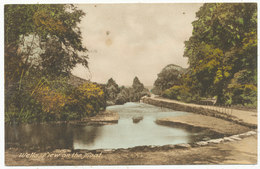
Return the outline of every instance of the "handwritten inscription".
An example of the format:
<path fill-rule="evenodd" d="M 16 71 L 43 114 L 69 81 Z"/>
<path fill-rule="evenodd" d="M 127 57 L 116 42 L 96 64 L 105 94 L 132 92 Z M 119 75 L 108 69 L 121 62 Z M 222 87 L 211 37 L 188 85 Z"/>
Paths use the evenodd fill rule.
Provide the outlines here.
<path fill-rule="evenodd" d="M 96 158 L 100 158 L 102 155 L 102 153 L 97 154 L 89 153 L 82 154 L 78 153 L 51 153 L 47 152 L 45 153 L 20 153 L 18 157 L 20 158 L 35 159 L 39 159 L 52 158 L 56 158 L 73 159 L 79 159 Z"/>

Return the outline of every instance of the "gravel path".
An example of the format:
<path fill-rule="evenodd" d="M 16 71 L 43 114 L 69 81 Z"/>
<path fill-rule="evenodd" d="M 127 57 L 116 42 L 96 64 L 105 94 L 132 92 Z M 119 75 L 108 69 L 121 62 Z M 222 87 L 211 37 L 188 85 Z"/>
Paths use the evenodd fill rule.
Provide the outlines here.
<path fill-rule="evenodd" d="M 257 111 L 249 111 L 234 109 L 227 108 L 214 106 L 199 105 L 190 103 L 185 103 L 174 100 L 167 99 L 163 98 L 151 98 L 151 99 L 159 101 L 161 101 L 169 103 L 175 103 L 181 105 L 189 106 L 190 107 L 203 108 L 205 109 L 219 111 L 221 113 L 225 113 L 235 117 L 244 122 L 247 123 L 255 125 L 257 125 Z"/>

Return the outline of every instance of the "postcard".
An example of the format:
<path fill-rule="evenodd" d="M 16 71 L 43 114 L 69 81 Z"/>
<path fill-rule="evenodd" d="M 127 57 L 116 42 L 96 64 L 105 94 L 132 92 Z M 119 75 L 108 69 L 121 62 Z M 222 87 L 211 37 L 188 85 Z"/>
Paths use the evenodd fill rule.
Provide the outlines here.
<path fill-rule="evenodd" d="M 186 165 L 190 167 L 197 165 L 215 165 L 222 167 L 226 165 L 238 165 L 258 167 L 258 134 L 257 91 L 258 5 L 257 1 L 243 2 L 208 2 L 204 1 L 183 3 L 179 2 L 132 2 L 120 3 L 111 1 L 110 3 L 103 2 L 41 3 L 3 3 L 4 17 L 4 47 L 4 84 L 3 120 L 4 128 L 4 166 L 56 166 L 115 166 L 130 167 L 131 165 L 160 167 L 162 165 Z"/>

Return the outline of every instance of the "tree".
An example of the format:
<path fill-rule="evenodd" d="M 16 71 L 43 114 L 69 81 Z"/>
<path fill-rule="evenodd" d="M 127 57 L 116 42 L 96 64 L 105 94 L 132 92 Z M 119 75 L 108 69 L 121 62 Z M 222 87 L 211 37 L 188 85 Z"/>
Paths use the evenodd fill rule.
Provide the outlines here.
<path fill-rule="evenodd" d="M 134 102 L 139 101 L 140 101 L 141 97 L 146 96 L 150 96 L 149 90 L 144 87 L 143 83 L 141 83 L 139 79 L 137 78 L 139 77 L 135 77 L 133 80 L 132 88 L 131 86 L 129 90 L 129 95 L 130 99 L 129 100 Z"/>
<path fill-rule="evenodd" d="M 16 83 L 30 70 L 35 70 L 42 72 L 46 75 L 49 74 L 57 76 L 63 73 L 68 74 L 76 64 L 81 64 L 87 67 L 88 66 L 87 57 L 84 53 L 87 49 L 83 47 L 81 33 L 79 27 L 77 26 L 81 19 L 85 14 L 83 11 L 79 10 L 73 5 L 62 5 L 52 4 L 50 5 L 6 5 L 5 8 L 5 61 L 5 74 L 6 84 L 12 83 Z"/>
<path fill-rule="evenodd" d="M 130 96 L 129 98 L 130 94 L 130 89 L 123 86 L 120 88 L 120 94 L 119 92 L 115 100 L 115 104 L 120 104 L 118 105 L 123 104 L 130 101 Z"/>
<path fill-rule="evenodd" d="M 36 5 L 5 5 L 4 21 L 5 33 L 5 106 L 7 113 L 9 108 L 14 112 L 18 112 L 20 116 L 24 111 L 38 112 L 41 106 L 44 111 L 44 103 L 48 104 L 48 95 L 37 98 L 45 99 L 45 102 L 41 100 L 42 105 L 36 104 L 37 100 L 34 96 L 35 92 L 40 86 L 44 86 L 47 81 L 54 81 L 61 77 L 67 77 L 74 66 L 81 64 L 86 67 L 88 66 L 87 56 L 86 53 L 87 49 L 83 46 L 82 41 L 81 32 L 78 25 L 85 13 L 73 5 L 52 4 L 48 5 L 38 4 Z M 55 90 L 50 88 L 49 93 L 51 95 L 58 95 Z M 33 107 L 37 107 L 37 111 L 33 108 Z M 57 103 L 61 103 L 57 99 Z"/>
<path fill-rule="evenodd" d="M 120 89 L 118 85 L 113 78 L 110 78 L 107 83 L 106 86 L 107 100 L 111 101 L 115 100 L 117 96 L 120 91 Z"/>
<path fill-rule="evenodd" d="M 185 49 L 184 56 L 188 57 L 190 66 L 190 76 L 197 85 L 195 85 L 201 96 L 217 96 L 217 103 L 222 105 L 225 101 L 225 94 L 232 79 L 234 78 L 235 74 L 243 70 L 247 71 L 248 78 L 246 83 L 249 84 L 256 85 L 256 74 L 257 52 L 257 38 L 256 34 L 257 26 L 257 5 L 254 3 L 216 3 L 218 4 L 211 3 L 204 4 L 196 14 L 197 20 L 192 23 L 193 27 L 193 33 L 189 40 L 185 42 Z"/>
<path fill-rule="evenodd" d="M 184 69 L 179 66 L 172 64 L 170 64 L 168 65 L 162 69 L 162 71 L 156 76 L 158 76 L 155 82 L 154 81 L 154 86 L 152 90 L 153 93 L 156 94 L 162 94 L 163 91 L 170 88 L 175 85 L 180 85 L 181 83 L 181 74 L 184 73 L 185 69 Z"/>

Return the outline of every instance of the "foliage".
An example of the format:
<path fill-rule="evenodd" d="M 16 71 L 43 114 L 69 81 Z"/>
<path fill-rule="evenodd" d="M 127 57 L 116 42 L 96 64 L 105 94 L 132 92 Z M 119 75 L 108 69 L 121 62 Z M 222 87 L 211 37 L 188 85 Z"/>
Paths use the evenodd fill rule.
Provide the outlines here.
<path fill-rule="evenodd" d="M 115 103 L 116 104 L 120 104 L 118 105 L 123 104 L 127 102 L 130 101 L 130 97 L 129 99 L 130 93 L 130 89 L 123 86 L 123 87 L 120 88 L 120 94 L 119 92 L 116 98 Z"/>
<path fill-rule="evenodd" d="M 30 88 L 26 86 L 22 86 L 22 84 L 29 85 L 33 84 L 41 77 L 46 77 L 50 76 L 54 78 L 65 74 L 69 74 L 71 69 L 77 64 L 80 63 L 87 66 L 87 61 L 85 56 L 77 53 L 86 51 L 81 42 L 81 34 L 77 26 L 84 13 L 71 5 L 5 5 L 5 20 L 4 24 L 5 28 L 5 91 L 10 95 L 18 95 L 24 90 L 30 90 Z M 56 41 L 55 45 L 52 43 L 52 48 L 47 44 L 51 41 Z M 32 80 L 31 84 L 29 83 L 22 83 L 27 79 Z M 5 104 L 9 104 L 8 99 Z M 59 51 L 59 54 L 55 51 Z"/>
<path fill-rule="evenodd" d="M 244 83 L 239 85 L 235 88 L 240 90 L 242 86 L 248 85 L 256 87 L 257 40 L 257 5 L 253 3 L 206 3 L 200 9 L 196 14 L 197 20 L 192 23 L 193 27 L 193 33 L 189 40 L 185 42 L 185 49 L 184 56 L 188 57 L 190 66 L 189 69 L 189 76 L 192 80 L 191 91 L 196 91 L 201 96 L 210 97 L 217 96 L 217 104 L 224 104 L 227 97 L 225 92 L 233 92 L 231 97 L 236 98 L 239 92 L 231 91 L 232 87 L 228 87 L 232 80 L 238 72 L 245 71 L 247 75 Z M 242 103 L 245 101 L 245 97 L 240 97 Z M 233 100 L 235 105 L 238 102 Z M 256 93 L 251 95 L 256 97 Z M 244 91 L 246 87 L 242 87 Z M 257 90 L 252 90 L 253 93 Z"/>
<path fill-rule="evenodd" d="M 26 87 L 21 90 L 19 94 L 15 94 L 14 96 L 19 98 L 9 98 L 10 102 L 6 110 L 5 117 L 6 122 L 14 123 L 25 122 L 39 122 L 43 121 L 66 120 L 70 120 L 81 119 L 81 118 L 94 115 L 100 111 L 104 110 L 106 105 L 105 104 L 104 93 L 102 89 L 97 85 L 89 82 L 81 85 L 77 87 L 72 86 L 67 83 L 67 78 L 61 78 L 53 80 L 42 78 L 35 80 L 31 79 L 23 82 L 31 84 L 24 84 L 21 86 Z"/>
<path fill-rule="evenodd" d="M 6 121 L 11 122 L 28 122 L 39 121 L 60 120 L 77 119 L 81 118 L 84 114 L 92 114 L 98 112 L 100 105 L 103 100 L 99 93 L 95 93 L 94 90 L 101 91 L 91 85 L 76 89 L 68 84 L 67 82 L 72 70 L 77 64 L 81 64 L 86 67 L 88 66 L 87 56 L 86 53 L 87 49 L 83 46 L 82 41 L 81 32 L 78 25 L 85 13 L 73 5 L 51 4 L 37 4 L 33 5 L 5 5 L 4 21 L 5 41 L 5 111 Z M 85 102 L 89 109 L 77 109 L 73 110 L 72 107 L 82 107 Z M 80 98 L 86 99 L 82 101 L 76 100 Z M 86 95 L 86 91 L 93 95 Z M 89 92 L 88 87 L 93 90 Z M 89 102 L 93 98 L 94 102 Z"/>
<path fill-rule="evenodd" d="M 159 73 L 157 78 L 155 82 L 154 81 L 154 86 L 152 90 L 153 93 L 156 94 L 161 95 L 161 93 L 165 90 L 170 88 L 174 85 L 180 85 L 181 77 L 181 75 L 184 71 L 184 69 L 176 65 L 172 64 L 170 64 L 163 68 L 161 72 Z"/>
<path fill-rule="evenodd" d="M 230 101 L 230 102 L 234 104 L 249 105 L 254 105 L 256 108 L 257 100 L 257 88 L 255 84 L 249 84 L 248 81 L 250 78 L 250 74 L 247 70 L 243 70 L 236 73 L 235 73 L 234 77 L 231 81 L 231 82 L 228 86 L 227 90 L 226 91 L 226 96 Z"/>
<path fill-rule="evenodd" d="M 149 90 L 144 87 L 143 83 L 141 83 L 139 79 L 137 78 L 139 77 L 135 77 L 133 81 L 132 87 L 130 88 L 129 89 L 129 100 L 135 102 L 140 101 L 141 97 L 145 96 L 149 96 L 150 95 Z"/>
<path fill-rule="evenodd" d="M 251 105 L 256 108 L 257 104 L 257 90 L 255 85 L 245 84 L 247 85 L 236 84 L 238 85 L 233 85 L 233 86 L 228 88 L 226 96 L 227 97 L 229 98 L 231 103 L 233 104 L 244 105 L 242 106 Z"/>
<path fill-rule="evenodd" d="M 194 95 L 193 97 L 189 89 L 189 88 L 186 87 L 182 85 L 176 85 L 170 88 L 171 89 L 167 89 L 163 92 L 162 96 L 170 99 L 178 100 L 188 102 L 192 102 L 194 98 Z M 198 100 L 198 98 L 195 99 Z"/>
<path fill-rule="evenodd" d="M 73 110 L 77 110 L 82 113 L 81 116 L 81 117 L 88 116 L 92 116 L 96 114 L 101 110 L 104 110 L 106 105 L 105 100 L 105 96 L 103 91 L 101 87 L 96 84 L 95 84 L 88 82 L 77 87 L 74 91 L 72 95 L 74 102 L 72 105 L 73 106 Z"/>
<path fill-rule="evenodd" d="M 59 115 L 61 112 L 66 103 L 69 98 L 68 98 L 63 94 L 54 90 L 52 90 L 47 86 L 44 85 L 36 89 L 34 96 L 35 100 L 39 103 L 37 104 L 41 104 L 42 108 L 43 111 L 47 113 L 55 114 Z"/>
<path fill-rule="evenodd" d="M 107 83 L 105 87 L 106 89 L 106 96 L 107 100 L 114 100 L 117 96 L 120 91 L 120 89 L 118 85 L 113 78 L 110 78 Z"/>
<path fill-rule="evenodd" d="M 82 64 L 87 67 L 87 55 L 79 53 L 86 52 L 86 48 L 82 44 L 81 33 L 77 25 L 85 14 L 72 5 L 62 5 L 52 4 L 48 5 L 39 4 L 35 5 L 5 5 L 5 48 L 7 52 L 5 54 L 7 68 L 5 70 L 8 74 L 5 75 L 7 81 L 11 73 L 18 69 L 18 80 L 22 73 L 23 72 L 27 72 L 32 66 L 36 67 L 46 74 L 57 75 L 64 73 L 68 74 L 73 67 L 77 64 Z M 12 53 L 9 52 L 9 48 L 13 49 Z M 13 58 L 9 60 L 10 56 Z M 36 60 L 36 64 L 34 60 Z"/>
<path fill-rule="evenodd" d="M 110 78 L 105 86 L 104 92 L 105 90 L 105 96 L 107 101 L 107 105 L 122 104 L 123 104 L 129 101 L 132 102 L 136 102 L 140 101 L 141 97 L 150 95 L 149 90 L 144 87 L 143 83 L 141 83 L 137 76 L 133 79 L 133 83 L 132 86 L 127 88 L 123 86 L 119 88 L 115 81 L 111 78 Z"/>
<path fill-rule="evenodd" d="M 134 92 L 142 92 L 144 88 L 143 82 L 142 84 L 139 79 L 137 78 L 139 77 L 135 77 L 133 80 L 132 89 L 133 87 Z"/>

